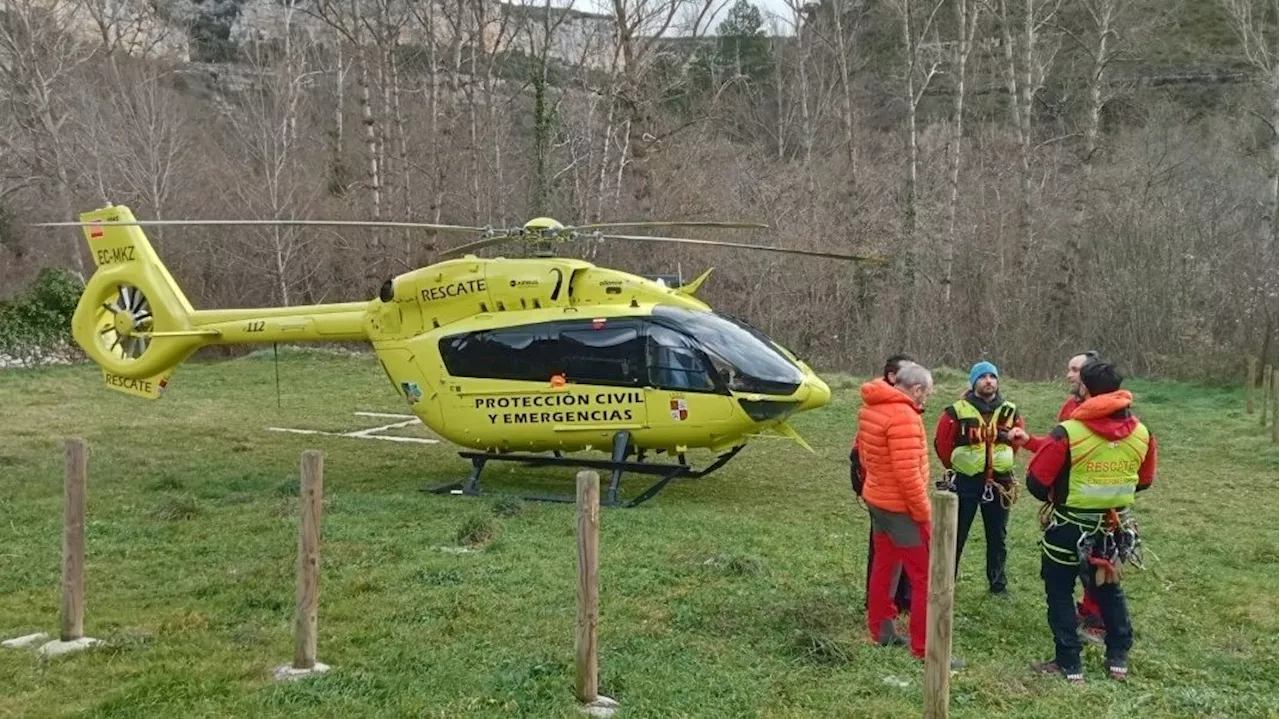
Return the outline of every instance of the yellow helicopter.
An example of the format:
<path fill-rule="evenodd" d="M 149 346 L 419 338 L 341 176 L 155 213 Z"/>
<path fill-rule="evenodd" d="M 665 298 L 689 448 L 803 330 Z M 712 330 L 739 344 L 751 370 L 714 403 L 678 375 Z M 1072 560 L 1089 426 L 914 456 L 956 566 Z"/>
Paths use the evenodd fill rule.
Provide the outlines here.
<path fill-rule="evenodd" d="M 567 227 L 550 218 L 537 218 L 518 228 L 500 230 L 419 223 L 304 220 L 139 221 L 125 205 L 110 205 L 80 215 L 80 222 L 37 223 L 39 227 L 81 226 L 96 265 L 71 321 L 73 338 L 102 370 L 107 388 L 147 399 L 162 396 L 176 367 L 203 345 L 288 342 L 370 342 L 389 381 L 423 423 L 442 438 L 470 450 L 458 453 L 473 463 L 469 478 L 429 488 L 432 492 L 476 495 L 484 463 L 495 460 L 604 469 L 612 472 L 604 503 L 634 506 L 651 498 L 675 477 L 704 477 L 734 457 L 752 436 L 771 429 L 812 450 L 786 422 L 791 415 L 827 405 L 831 390 L 811 369 L 788 350 L 741 321 L 716 312 L 694 295 L 712 270 L 681 286 L 546 253 L 528 258 L 481 258 L 472 252 L 502 242 L 523 241 L 545 246 L 577 240 L 617 240 L 697 244 L 753 249 L 849 260 L 877 260 L 862 256 L 684 238 L 602 234 L 601 229 L 641 226 L 766 227 L 747 223 L 675 222 L 613 223 Z M 390 278 L 370 301 L 253 309 L 195 310 L 151 246 L 141 226 L 262 224 L 411 226 L 439 231 L 479 233 L 482 239 L 443 252 L 439 262 Z M 657 482 L 629 501 L 617 497 L 622 472 L 659 475 Z M 694 470 L 685 457 L 690 449 L 708 449 L 717 456 L 707 468 Z M 564 455 L 593 448 L 610 453 L 609 459 Z M 649 452 L 677 458 L 673 463 L 646 462 Z"/>

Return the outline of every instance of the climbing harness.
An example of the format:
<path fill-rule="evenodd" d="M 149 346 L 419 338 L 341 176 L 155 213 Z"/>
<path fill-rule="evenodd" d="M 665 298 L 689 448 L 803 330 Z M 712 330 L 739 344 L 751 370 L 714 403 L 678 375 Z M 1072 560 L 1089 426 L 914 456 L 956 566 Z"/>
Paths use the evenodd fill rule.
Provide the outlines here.
<path fill-rule="evenodd" d="M 993 416 L 989 424 L 981 424 L 977 430 L 985 447 L 986 466 L 985 471 L 985 482 L 980 503 L 989 503 L 995 500 L 998 492 L 1002 506 L 1007 509 L 1017 502 L 1018 490 L 1016 479 L 1010 472 L 1010 481 L 1007 485 L 994 480 L 993 449 L 999 438 L 1000 426 L 1009 420 L 1015 409 L 1006 404 Z"/>
<path fill-rule="evenodd" d="M 942 478 L 935 481 L 935 488 L 940 491 L 955 493 L 956 489 L 955 478 L 956 474 L 954 470 L 950 469 L 946 469 L 943 474 Z"/>
<path fill-rule="evenodd" d="M 1048 529 L 1053 521 L 1053 513 L 1054 508 L 1051 501 L 1047 501 L 1042 503 L 1037 512 L 1037 516 L 1040 528 L 1043 531 Z"/>
<path fill-rule="evenodd" d="M 1095 528 L 1084 527 L 1078 522 L 1073 522 L 1085 530 L 1078 539 L 1076 548 L 1082 575 L 1087 579 L 1092 571 L 1095 585 L 1100 586 L 1107 583 L 1119 583 L 1123 565 L 1127 563 L 1142 569 L 1146 569 L 1142 556 L 1142 541 L 1138 533 L 1137 523 L 1127 511 L 1123 519 L 1114 508 L 1100 517 Z M 1048 528 L 1059 525 L 1059 514 L 1055 513 Z"/>

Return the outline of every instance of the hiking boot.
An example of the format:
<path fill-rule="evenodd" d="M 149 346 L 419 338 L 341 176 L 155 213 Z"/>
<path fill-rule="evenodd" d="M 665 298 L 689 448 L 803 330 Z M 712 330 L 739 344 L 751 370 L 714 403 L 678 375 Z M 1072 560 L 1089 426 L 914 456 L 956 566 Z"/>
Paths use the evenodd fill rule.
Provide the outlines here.
<path fill-rule="evenodd" d="M 909 642 L 897 632 L 894 622 L 891 620 L 886 620 L 881 622 L 880 630 L 877 636 L 873 637 L 873 642 L 878 646 L 904 646 Z"/>
<path fill-rule="evenodd" d="M 1116 681 L 1123 682 L 1128 680 L 1127 663 L 1125 660 L 1110 659 L 1107 661 L 1109 678 Z"/>
<path fill-rule="evenodd" d="M 1059 675 L 1064 677 L 1068 681 L 1074 684 L 1084 684 L 1084 678 L 1082 668 L 1071 672 L 1062 669 L 1056 662 L 1050 661 L 1051 662 L 1033 663 L 1031 667 L 1033 671 L 1039 674 L 1050 675 Z"/>

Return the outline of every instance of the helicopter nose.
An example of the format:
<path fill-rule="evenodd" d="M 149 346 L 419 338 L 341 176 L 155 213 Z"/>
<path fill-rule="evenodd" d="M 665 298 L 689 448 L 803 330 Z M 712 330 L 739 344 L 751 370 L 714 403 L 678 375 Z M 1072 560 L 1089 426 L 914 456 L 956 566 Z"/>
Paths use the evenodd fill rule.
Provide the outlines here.
<path fill-rule="evenodd" d="M 800 407 L 800 411 L 806 411 L 816 409 L 825 406 L 830 402 L 831 396 L 831 391 L 828 385 L 816 375 L 811 375 L 806 379 L 805 386 L 808 390 L 807 394 Z"/>

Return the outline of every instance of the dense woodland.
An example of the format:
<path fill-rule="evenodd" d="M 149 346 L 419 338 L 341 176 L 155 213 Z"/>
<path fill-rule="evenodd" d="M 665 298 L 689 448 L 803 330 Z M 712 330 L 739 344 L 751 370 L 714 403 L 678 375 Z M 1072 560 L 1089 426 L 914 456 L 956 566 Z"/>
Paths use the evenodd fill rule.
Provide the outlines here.
<path fill-rule="evenodd" d="M 611 0 L 614 23 L 589 22 L 556 6 L 514 8 L 481 0 L 267 0 L 261 28 L 236 0 L 0 0 L 0 297 L 19 294 L 44 266 L 90 272 L 93 266 L 77 231 L 28 228 L 27 222 L 68 219 L 107 202 L 129 204 L 140 218 L 303 218 L 401 220 L 504 227 L 549 214 L 568 224 L 614 220 L 743 220 L 769 223 L 771 230 L 691 230 L 686 236 L 884 255 L 885 264 L 862 264 L 739 251 L 611 243 L 562 251 L 639 273 L 715 273 L 700 294 L 717 307 L 758 326 L 821 368 L 870 371 L 890 352 L 907 349 L 931 364 L 965 366 L 982 356 L 1021 376 L 1055 375 L 1073 350 L 1096 346 L 1136 373 L 1210 377 L 1240 372 L 1245 353 L 1275 355 L 1277 314 L 1277 6 L 1264 0 L 821 0 L 777 18 L 743 0 Z M 472 240 L 472 236 L 393 230 L 166 227 L 148 233 L 197 308 L 309 303 L 371 298 L 385 277 L 431 262 L 436 250 Z M 179 33 L 190 57 L 173 53 L 157 26 Z M 524 42 L 485 41 L 524 33 Z"/>

